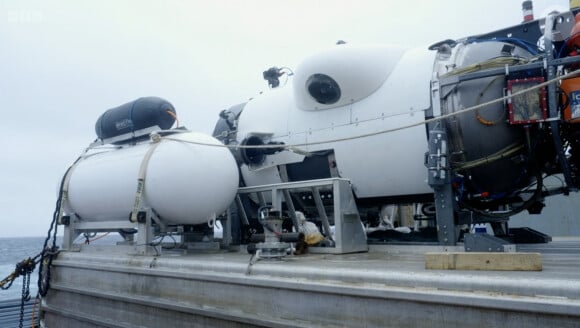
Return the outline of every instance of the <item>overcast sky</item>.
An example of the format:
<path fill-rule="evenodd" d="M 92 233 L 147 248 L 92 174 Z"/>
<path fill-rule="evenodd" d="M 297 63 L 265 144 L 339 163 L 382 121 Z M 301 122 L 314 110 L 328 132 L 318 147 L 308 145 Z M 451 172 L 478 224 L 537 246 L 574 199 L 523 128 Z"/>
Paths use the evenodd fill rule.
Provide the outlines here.
<path fill-rule="evenodd" d="M 143 96 L 158 96 L 168 99 L 176 108 L 181 124 L 193 130 L 210 133 L 220 110 L 244 101 L 267 87 L 261 72 L 272 66 L 295 67 L 303 57 L 334 45 L 338 39 L 354 44 L 385 43 L 424 47 L 439 40 L 482 33 L 519 23 L 522 19 L 521 0 L 462 1 L 458 0 L 424 1 L 317 1 L 313 0 L 261 1 L 187 1 L 168 0 L 158 1 L 0 0 L 0 196 L 0 237 L 45 235 L 52 217 L 59 180 L 66 169 L 87 145 L 95 139 L 94 123 L 103 111 Z M 567 10 L 568 0 L 535 0 L 534 5 L 536 18 L 554 8 Z"/>

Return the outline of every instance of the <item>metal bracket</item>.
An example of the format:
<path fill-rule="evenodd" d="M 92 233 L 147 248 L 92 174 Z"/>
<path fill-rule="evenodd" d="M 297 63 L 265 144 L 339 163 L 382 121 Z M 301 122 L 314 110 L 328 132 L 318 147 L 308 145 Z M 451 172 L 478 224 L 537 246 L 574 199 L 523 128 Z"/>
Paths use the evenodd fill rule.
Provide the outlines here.
<path fill-rule="evenodd" d="M 453 192 L 450 179 L 450 170 L 448 158 L 447 135 L 445 131 L 440 127 L 444 122 L 439 122 L 436 126 L 432 127 L 429 132 L 429 150 L 427 154 L 426 164 L 428 171 L 428 183 L 433 188 L 436 208 L 436 218 L 439 244 L 443 245 L 455 245 L 457 239 L 456 234 L 453 205 Z"/>
<path fill-rule="evenodd" d="M 158 219 L 151 209 L 145 209 L 141 212 L 145 213 L 144 219 L 137 222 L 132 222 L 125 218 L 109 221 L 98 221 L 82 220 L 73 214 L 66 215 L 70 218 L 68 224 L 64 227 L 64 231 L 62 245 L 62 250 L 72 250 L 75 239 L 81 234 L 87 232 L 116 232 L 120 230 L 131 229 L 138 229 L 137 241 L 132 243 L 134 253 L 142 255 L 146 255 L 158 253 L 150 244 L 153 240 L 153 234 L 152 221 Z"/>
<path fill-rule="evenodd" d="M 473 234 L 464 234 L 464 246 L 466 252 L 515 252 L 516 250 L 515 245 L 508 242 L 504 240 L 488 234 L 484 233 L 477 233 Z"/>
<path fill-rule="evenodd" d="M 441 114 L 441 105 L 440 96 L 441 98 L 440 91 L 440 85 L 438 80 L 435 80 L 431 82 L 431 88 L 432 106 L 433 116 L 440 116 Z"/>

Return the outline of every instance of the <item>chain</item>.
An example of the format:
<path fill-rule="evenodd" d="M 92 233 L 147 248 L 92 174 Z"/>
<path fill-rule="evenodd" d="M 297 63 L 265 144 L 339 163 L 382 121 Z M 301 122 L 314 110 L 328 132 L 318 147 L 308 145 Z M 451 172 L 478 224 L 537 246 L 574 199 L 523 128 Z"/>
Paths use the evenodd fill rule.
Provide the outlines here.
<path fill-rule="evenodd" d="M 15 270 L 7 277 L 0 282 L 0 287 L 5 290 L 11 287 L 14 281 L 17 277 L 22 276 L 23 278 L 21 299 L 20 308 L 20 323 L 19 327 L 22 328 L 23 326 L 24 314 L 24 308 L 25 302 L 30 301 L 30 283 L 31 275 L 35 269 L 37 262 L 37 260 L 40 256 L 40 254 L 33 258 L 29 258 L 22 261 L 17 264 Z"/>
<path fill-rule="evenodd" d="M 20 307 L 19 327 L 20 328 L 24 327 L 23 326 L 24 314 L 24 309 L 25 299 L 27 291 L 26 282 L 26 275 L 24 278 L 23 276 L 22 293 Z"/>
<path fill-rule="evenodd" d="M 31 274 L 34 269 L 33 267 L 31 271 L 27 272 L 23 277 L 22 295 L 21 300 L 20 311 L 20 315 L 19 328 L 23 328 L 24 312 L 24 308 L 25 302 L 29 301 L 30 299 L 30 278 Z"/>
<path fill-rule="evenodd" d="M 24 319 L 24 309 L 25 303 L 29 301 L 31 297 L 30 292 L 30 288 L 31 276 L 40 260 L 41 256 L 44 256 L 44 252 L 41 252 L 33 258 L 28 258 L 16 264 L 16 267 L 14 271 L 0 282 L 0 287 L 2 290 L 6 290 L 10 288 L 13 284 L 13 283 L 19 276 L 23 277 L 22 289 L 20 306 L 20 310 L 19 327 L 22 328 Z"/>

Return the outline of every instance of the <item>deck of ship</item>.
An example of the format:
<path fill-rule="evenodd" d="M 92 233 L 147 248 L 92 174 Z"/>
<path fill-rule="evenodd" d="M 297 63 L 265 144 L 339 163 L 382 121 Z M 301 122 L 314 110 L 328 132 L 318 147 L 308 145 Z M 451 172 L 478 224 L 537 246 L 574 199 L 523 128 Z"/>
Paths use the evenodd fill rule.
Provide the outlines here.
<path fill-rule="evenodd" d="M 249 266 L 251 256 L 244 252 L 195 252 L 187 254 L 166 252 L 159 256 L 126 255 L 125 248 L 118 246 L 82 246 L 80 251 L 61 252 L 53 263 L 51 288 L 43 303 L 44 321 L 47 327 L 181 327 L 240 327 L 255 326 L 278 327 L 574 327 L 580 327 L 580 238 L 556 238 L 552 243 L 517 246 L 519 252 L 538 252 L 542 254 L 543 270 L 534 272 L 520 271 L 477 271 L 425 270 L 425 252 L 455 250 L 452 246 L 445 249 L 441 246 L 373 245 L 368 253 L 340 255 L 316 254 L 288 257 L 281 261 L 261 261 Z"/>

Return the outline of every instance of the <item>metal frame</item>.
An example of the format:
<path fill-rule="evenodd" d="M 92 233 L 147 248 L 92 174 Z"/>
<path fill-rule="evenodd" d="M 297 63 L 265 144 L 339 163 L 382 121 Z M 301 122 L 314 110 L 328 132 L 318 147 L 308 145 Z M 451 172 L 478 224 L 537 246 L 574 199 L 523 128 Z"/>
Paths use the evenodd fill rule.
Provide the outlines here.
<path fill-rule="evenodd" d="M 320 220 L 325 234 L 331 240 L 332 236 L 330 225 L 332 220 L 335 226 L 334 245 L 329 247 L 309 247 L 311 253 L 328 253 L 339 254 L 368 251 L 365 232 L 362 225 L 349 180 L 340 178 L 325 179 L 265 185 L 239 188 L 236 202 L 238 205 L 241 219 L 246 223 L 248 217 L 240 199 L 240 194 L 255 195 L 262 204 L 266 202 L 266 196 L 270 196 L 272 208 L 281 211 L 283 201 L 286 206 L 295 226 L 299 226 L 295 214 L 295 209 L 290 192 L 307 191 L 312 192 Z M 333 216 L 329 219 L 320 196 L 320 189 L 331 188 L 333 193 Z"/>
<path fill-rule="evenodd" d="M 540 20 L 523 24 L 527 27 L 522 31 L 519 26 L 515 28 L 511 28 L 473 37 L 479 39 L 494 39 L 500 37 L 514 37 L 529 40 L 543 37 L 545 52 L 543 61 L 519 65 L 488 69 L 476 72 L 435 78 L 431 81 L 431 92 L 433 117 L 441 116 L 440 101 L 445 98 L 462 82 L 488 77 L 542 69 L 546 70 L 546 79 L 550 81 L 556 77 L 557 66 L 580 62 L 580 57 L 553 58 L 553 34 L 561 29 L 568 30 L 566 19 L 557 19 L 562 15 L 549 15 L 545 20 L 543 35 L 539 27 Z M 437 215 L 437 222 L 439 243 L 443 245 L 455 245 L 456 237 L 453 206 L 454 202 L 449 176 L 450 172 L 446 158 L 446 148 L 441 146 L 446 143 L 445 123 L 441 121 L 436 124 L 432 124 L 428 127 L 429 139 L 429 152 L 427 153 L 426 164 L 429 174 L 428 181 L 434 192 Z M 560 116 L 557 110 L 556 86 L 553 82 L 547 86 L 547 102 L 549 110 L 545 119 L 548 123 L 552 132 L 553 141 L 558 154 L 560 167 L 566 183 L 563 192 L 577 189 L 572 179 L 571 169 L 564 152 L 563 144 L 559 131 Z M 477 242 L 473 239 L 465 242 L 477 249 L 503 248 L 503 242 L 486 239 L 481 247 L 480 237 Z M 469 41 L 468 38 L 460 41 Z"/>
<path fill-rule="evenodd" d="M 153 231 L 152 222 L 161 223 L 159 219 L 151 209 L 145 209 L 139 212 L 139 221 L 133 222 L 127 219 L 123 219 L 108 221 L 88 221 L 80 219 L 77 215 L 73 214 L 69 216 L 68 222 L 64 222 L 65 227 L 64 230 L 62 245 L 63 250 L 73 250 L 74 243 L 75 239 L 83 233 L 88 232 L 117 232 L 123 229 L 137 229 L 137 237 L 136 241 L 130 241 L 129 244 L 132 248 L 134 254 L 141 255 L 150 255 L 159 253 L 151 244 L 154 238 Z"/>

